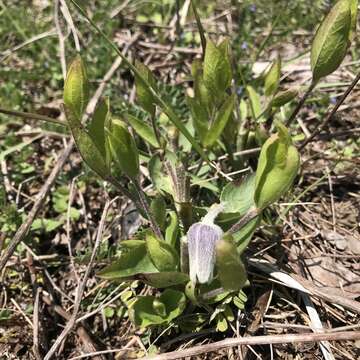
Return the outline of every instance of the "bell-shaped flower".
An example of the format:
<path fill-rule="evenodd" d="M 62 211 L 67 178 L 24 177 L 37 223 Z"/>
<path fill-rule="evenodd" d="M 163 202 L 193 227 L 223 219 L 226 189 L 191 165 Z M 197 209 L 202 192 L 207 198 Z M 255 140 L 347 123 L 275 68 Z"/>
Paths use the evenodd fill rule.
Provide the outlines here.
<path fill-rule="evenodd" d="M 193 283 L 198 283 L 202 284 L 211 282 L 213 278 L 213 273 L 216 257 L 216 243 L 223 237 L 223 230 L 217 225 L 213 223 L 218 214 L 224 210 L 224 206 L 221 204 L 216 204 L 211 207 L 207 215 L 203 218 L 201 222 L 195 223 L 190 227 L 187 233 L 187 237 L 189 258 L 189 266 L 190 278 Z"/>

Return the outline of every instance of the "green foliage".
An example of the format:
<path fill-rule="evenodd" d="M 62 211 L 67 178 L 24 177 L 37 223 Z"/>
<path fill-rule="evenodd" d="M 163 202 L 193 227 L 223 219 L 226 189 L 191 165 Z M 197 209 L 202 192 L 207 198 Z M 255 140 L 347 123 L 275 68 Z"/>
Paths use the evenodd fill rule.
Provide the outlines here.
<path fill-rule="evenodd" d="M 344 58 L 348 47 L 352 20 L 351 16 L 350 1 L 348 0 L 339 0 L 330 11 L 319 27 L 312 42 L 311 55 L 311 66 L 313 74 L 313 82 L 317 82 L 321 78 L 327 76 L 337 69 Z"/>
<path fill-rule="evenodd" d="M 129 114 L 126 114 L 126 119 L 134 130 L 144 141 L 148 143 L 152 146 L 156 148 L 160 146 L 159 145 L 155 135 L 154 131 L 145 121 L 141 120 L 136 117 Z"/>
<path fill-rule="evenodd" d="M 156 100 L 153 95 L 149 90 L 147 86 L 139 76 L 135 76 L 136 91 L 139 103 L 143 108 L 146 111 L 152 116 L 154 116 L 156 108 L 155 106 Z M 140 62 L 136 61 L 135 65 L 138 70 L 142 76 L 148 83 L 152 88 L 156 89 L 156 82 L 154 77 L 150 70 L 147 66 Z"/>
<path fill-rule="evenodd" d="M 273 61 L 273 62 L 265 76 L 265 83 L 264 87 L 265 87 L 264 91 L 266 96 L 270 96 L 275 94 L 276 93 L 279 86 L 281 71 L 281 59 L 279 55 L 275 61 Z"/>
<path fill-rule="evenodd" d="M 230 86 L 231 82 L 232 76 L 231 64 L 229 54 L 229 45 L 228 40 L 224 40 L 223 42 L 216 46 L 209 38 L 207 42 L 204 61 L 203 76 L 204 81 L 205 85 L 211 94 L 213 100 L 217 102 L 222 100 L 222 95 L 226 89 Z"/>
<path fill-rule="evenodd" d="M 65 82 L 64 88 L 64 92 L 63 96 L 66 107 L 74 114 L 77 121 L 81 121 L 81 118 L 84 112 L 89 99 L 89 85 L 88 81 L 86 68 L 82 59 L 79 54 L 72 62 L 69 68 Z"/>
<path fill-rule="evenodd" d="M 296 147 L 292 144 L 291 139 L 286 128 L 281 123 L 276 123 L 278 133 L 270 137 L 265 143 L 262 148 L 259 158 L 258 166 L 256 172 L 256 179 L 254 199 L 257 207 L 262 209 L 279 200 L 289 189 L 298 171 L 300 163 L 299 155 Z"/>
<path fill-rule="evenodd" d="M 151 296 L 142 296 L 137 298 L 137 299 L 131 307 L 130 312 L 130 317 L 136 325 L 142 328 L 154 325 L 169 324 L 172 320 L 181 315 L 185 308 L 186 304 L 186 300 L 185 296 L 182 292 L 170 289 L 166 289 L 159 297 Z"/>
<path fill-rule="evenodd" d="M 166 242 L 158 239 L 154 236 L 149 234 L 146 238 L 146 244 L 148 253 L 153 263 L 159 271 L 172 271 L 176 270 L 179 261 L 177 253 L 173 247 Z"/>
<path fill-rule="evenodd" d="M 240 258 L 235 245 L 232 241 L 232 239 L 223 239 L 216 244 L 216 250 L 217 266 L 219 278 L 221 283 L 224 290 L 237 290 L 241 289 L 244 285 L 247 279 L 246 270 Z"/>
<path fill-rule="evenodd" d="M 135 179 L 139 172 L 139 156 L 137 148 L 134 140 L 127 128 L 125 123 L 120 120 L 116 119 L 112 119 L 108 129 L 106 129 L 109 142 L 110 151 L 114 162 L 121 172 L 131 178 Z"/>

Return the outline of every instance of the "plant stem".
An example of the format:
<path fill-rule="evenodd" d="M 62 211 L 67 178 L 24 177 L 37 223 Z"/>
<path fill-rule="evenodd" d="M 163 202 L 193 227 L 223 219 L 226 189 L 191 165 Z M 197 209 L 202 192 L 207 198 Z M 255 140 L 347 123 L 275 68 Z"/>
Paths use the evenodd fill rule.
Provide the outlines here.
<path fill-rule="evenodd" d="M 139 198 L 140 203 L 143 210 L 148 218 L 149 222 L 150 220 L 150 225 L 155 235 L 158 239 L 163 240 L 163 236 L 161 232 L 160 228 L 155 219 L 149 207 L 145 194 L 140 185 L 139 181 L 136 179 L 131 179 L 133 183 Z"/>
<path fill-rule="evenodd" d="M 155 116 L 153 115 L 151 115 L 151 122 L 152 126 L 157 142 L 158 142 L 158 146 L 161 147 L 161 136 L 159 132 L 159 130 L 156 125 L 155 118 Z"/>
<path fill-rule="evenodd" d="M 199 15 L 197 11 L 196 5 L 195 5 L 193 0 L 191 0 L 191 4 L 196 21 L 200 37 L 202 50 L 202 60 L 203 60 L 205 56 L 206 46 L 206 41 L 205 32 L 200 19 Z"/>
<path fill-rule="evenodd" d="M 250 208 L 248 212 L 235 224 L 226 232 L 229 234 L 233 234 L 239 231 L 240 230 L 252 220 L 256 217 L 261 213 L 261 210 L 257 208 Z"/>
<path fill-rule="evenodd" d="M 285 124 L 287 127 L 291 125 L 291 124 L 294 120 L 307 99 L 317 84 L 317 82 L 312 81 L 312 82 L 307 90 L 304 94 L 303 96 L 298 103 L 296 107 L 288 119 Z"/>
<path fill-rule="evenodd" d="M 52 123 L 64 126 L 67 126 L 67 122 L 53 118 L 38 114 L 25 112 L 11 110 L 0 108 L 0 113 L 7 114 L 5 115 L 10 115 L 20 117 L 26 119 L 30 119 L 43 121 Z"/>
<path fill-rule="evenodd" d="M 188 248 L 188 244 L 186 236 L 182 236 L 180 240 L 180 264 L 181 272 L 188 274 L 189 272 L 189 259 Z"/>
<path fill-rule="evenodd" d="M 349 86 L 344 93 L 338 100 L 332 110 L 325 115 L 325 119 L 323 121 L 316 129 L 311 135 L 309 138 L 308 138 L 301 144 L 299 149 L 301 150 L 311 141 L 325 128 L 339 108 L 356 85 L 359 82 L 360 78 L 360 71 L 358 74 Z"/>

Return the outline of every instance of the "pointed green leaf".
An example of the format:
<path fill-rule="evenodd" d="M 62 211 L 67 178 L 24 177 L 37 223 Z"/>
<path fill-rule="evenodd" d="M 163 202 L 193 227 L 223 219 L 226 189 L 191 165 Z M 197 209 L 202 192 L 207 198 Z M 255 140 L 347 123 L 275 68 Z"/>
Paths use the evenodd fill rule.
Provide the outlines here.
<path fill-rule="evenodd" d="M 141 120 L 136 117 L 129 114 L 127 114 L 126 117 L 127 120 L 131 126 L 140 137 L 146 142 L 147 142 L 154 147 L 158 149 L 159 145 L 154 132 L 153 128 L 144 121 Z"/>
<path fill-rule="evenodd" d="M 215 101 L 221 100 L 224 93 L 226 89 L 230 86 L 232 78 L 232 73 L 229 55 L 229 48 L 228 41 L 224 40 L 221 44 L 217 46 L 209 39 L 208 39 L 206 47 L 204 62 L 203 75 L 204 83 L 211 93 Z"/>
<path fill-rule="evenodd" d="M 163 197 L 159 195 L 152 199 L 150 207 L 150 209 L 153 215 L 156 222 L 162 230 L 164 229 L 166 220 L 166 203 Z"/>
<path fill-rule="evenodd" d="M 187 97 L 187 101 L 192 117 L 192 123 L 197 135 L 198 135 L 201 142 L 202 144 L 208 132 L 209 116 L 206 110 L 195 98 Z"/>
<path fill-rule="evenodd" d="M 276 93 L 277 90 L 279 85 L 281 72 L 281 57 L 280 59 L 279 55 L 275 61 L 274 60 L 270 68 L 265 77 L 265 95 L 268 97 Z"/>
<path fill-rule="evenodd" d="M 224 290 L 238 290 L 242 288 L 245 284 L 247 280 L 247 275 L 245 267 L 242 262 L 238 253 L 236 247 L 231 240 L 227 240 L 221 239 L 216 245 L 216 257 L 218 273 L 219 278 L 221 283 Z"/>
<path fill-rule="evenodd" d="M 76 115 L 65 104 L 64 108 L 67 120 L 77 147 L 81 156 L 87 165 L 95 172 L 100 176 L 105 179 L 109 176 L 109 170 L 106 164 L 105 158 L 89 134 L 76 119 Z"/>
<path fill-rule="evenodd" d="M 126 175 L 131 178 L 136 178 L 139 172 L 139 156 L 137 148 L 134 140 L 128 130 L 125 123 L 123 121 L 116 119 L 112 119 L 110 129 L 107 129 L 107 136 L 109 140 L 110 149 L 113 160 L 120 170 L 122 172 Z"/>
<path fill-rule="evenodd" d="M 263 112 L 261 104 L 260 96 L 251 85 L 250 87 L 250 85 L 246 87 L 246 90 L 249 98 L 250 104 L 251 113 L 253 118 L 256 119 L 260 120 L 259 118 Z"/>
<path fill-rule="evenodd" d="M 276 94 L 271 101 L 269 106 L 274 107 L 279 107 L 283 106 L 294 99 L 294 98 L 298 96 L 298 90 L 296 89 L 286 89 L 288 90 L 281 91 Z"/>
<path fill-rule="evenodd" d="M 146 111 L 152 116 L 154 116 L 156 108 L 155 105 L 155 99 L 153 95 L 141 78 L 135 75 L 135 79 L 136 91 L 139 103 L 143 108 Z M 142 63 L 136 60 L 135 66 L 142 76 L 149 84 L 153 89 L 156 89 L 156 81 L 152 73 L 148 67 Z"/>
<path fill-rule="evenodd" d="M 170 221 L 166 229 L 165 236 L 165 241 L 173 247 L 175 248 L 179 231 L 179 224 L 177 215 L 175 211 L 170 211 L 169 213 Z"/>
<path fill-rule="evenodd" d="M 224 206 L 224 212 L 235 213 L 239 213 L 239 217 L 245 214 L 250 208 L 254 206 L 255 179 L 255 174 L 251 174 L 243 179 L 240 184 L 238 183 L 229 183 L 224 187 L 220 198 L 221 202 Z"/>
<path fill-rule="evenodd" d="M 159 155 L 154 155 L 150 160 L 148 164 L 148 167 L 151 179 L 153 184 L 158 191 L 162 193 L 166 192 L 167 193 L 171 195 L 175 194 L 174 193 L 174 189 L 173 191 L 171 180 L 165 171 L 162 161 L 160 159 Z"/>
<path fill-rule="evenodd" d="M 70 66 L 68 70 L 65 82 L 64 87 L 63 99 L 65 104 L 75 115 L 77 120 L 80 121 L 82 116 L 84 112 L 89 99 L 89 87 L 86 69 L 84 62 L 82 60 L 79 54 L 73 61 Z"/>
<path fill-rule="evenodd" d="M 131 307 L 129 313 L 130 319 L 138 326 L 142 328 L 152 325 L 156 325 L 167 324 L 180 315 L 184 310 L 186 306 L 186 297 L 182 292 L 171 289 L 166 289 L 161 296 L 157 298 L 153 296 L 142 296 L 138 297 Z"/>
<path fill-rule="evenodd" d="M 148 256 L 145 242 L 136 246 L 132 247 L 122 251 L 119 258 L 113 261 L 113 263 L 102 270 L 97 275 L 102 278 L 112 280 L 131 277 L 135 275 L 147 273 L 153 273 L 158 271 L 152 262 L 149 256 Z"/>
<path fill-rule="evenodd" d="M 235 98 L 234 94 L 230 95 L 224 102 L 220 108 L 216 117 L 213 123 L 208 131 L 204 140 L 204 146 L 209 148 L 214 145 L 221 135 L 232 114 L 234 103 Z"/>
<path fill-rule="evenodd" d="M 256 173 L 255 197 L 255 202 L 258 208 L 262 209 L 275 202 L 288 191 L 294 180 L 299 168 L 300 160 L 296 147 L 292 145 L 291 139 L 286 128 L 281 124 L 277 122 L 278 133 L 273 135 L 266 141 L 261 150 Z"/>
<path fill-rule="evenodd" d="M 322 22 L 319 27 L 312 42 L 311 55 L 311 66 L 313 74 L 313 82 L 317 82 L 321 78 L 327 76 L 338 68 L 345 56 L 349 43 L 349 38 L 351 23 L 351 13 L 349 0 L 341 0 L 336 3 Z"/>
<path fill-rule="evenodd" d="M 106 157 L 105 140 L 105 130 L 106 122 L 109 121 L 110 113 L 109 102 L 109 98 L 101 100 L 96 108 L 94 113 L 90 121 L 88 128 L 89 135 L 91 136 L 97 146 L 104 157 Z"/>
<path fill-rule="evenodd" d="M 164 288 L 184 284 L 189 281 L 189 276 L 185 273 L 173 271 L 167 272 L 161 271 L 163 272 L 146 273 L 139 275 L 137 278 L 148 285 L 157 288 Z"/>
<path fill-rule="evenodd" d="M 146 244 L 148 253 L 152 261 L 156 267 L 160 271 L 171 271 L 176 270 L 179 260 L 178 255 L 173 247 L 164 241 L 158 239 L 154 236 L 149 234 L 146 238 Z"/>

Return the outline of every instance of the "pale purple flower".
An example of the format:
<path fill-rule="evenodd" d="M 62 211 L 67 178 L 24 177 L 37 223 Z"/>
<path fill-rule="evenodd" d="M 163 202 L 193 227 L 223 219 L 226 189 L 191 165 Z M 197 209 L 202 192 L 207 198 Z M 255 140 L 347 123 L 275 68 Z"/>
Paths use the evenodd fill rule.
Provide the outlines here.
<path fill-rule="evenodd" d="M 214 224 L 214 220 L 219 213 L 224 209 L 223 205 L 216 204 L 216 205 L 212 207 L 208 213 L 201 222 L 195 223 L 190 227 L 187 233 L 188 248 L 189 258 L 190 278 L 193 283 L 198 283 L 202 284 L 211 282 L 213 278 L 213 273 L 215 262 L 215 247 L 217 242 L 222 238 L 223 232 L 221 228 Z"/>

